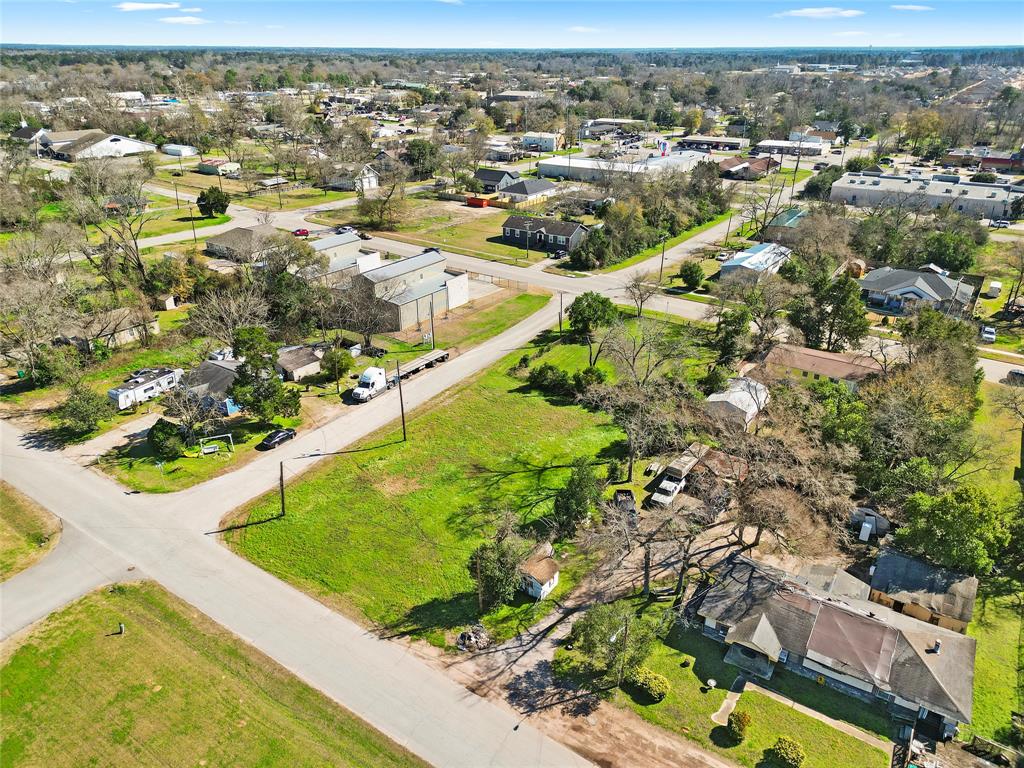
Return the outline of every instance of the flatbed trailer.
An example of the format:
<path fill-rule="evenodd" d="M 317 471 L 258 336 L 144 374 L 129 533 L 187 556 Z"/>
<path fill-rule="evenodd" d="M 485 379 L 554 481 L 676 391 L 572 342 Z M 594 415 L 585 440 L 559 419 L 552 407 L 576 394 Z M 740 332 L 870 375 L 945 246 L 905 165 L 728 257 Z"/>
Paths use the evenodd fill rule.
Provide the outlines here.
<path fill-rule="evenodd" d="M 441 349 L 435 349 L 399 366 L 400 376 L 404 380 L 425 369 L 434 367 L 436 365 L 448 360 L 450 356 L 449 351 Z M 399 376 L 397 371 L 391 371 L 388 375 L 389 384 L 392 386 L 397 383 Z"/>

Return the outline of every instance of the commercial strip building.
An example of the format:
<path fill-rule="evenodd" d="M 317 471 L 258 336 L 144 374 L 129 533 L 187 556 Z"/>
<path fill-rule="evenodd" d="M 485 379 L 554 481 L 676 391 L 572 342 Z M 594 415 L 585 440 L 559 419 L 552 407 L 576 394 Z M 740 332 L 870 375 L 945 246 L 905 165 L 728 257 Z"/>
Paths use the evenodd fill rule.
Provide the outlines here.
<path fill-rule="evenodd" d="M 683 150 L 700 150 L 737 151 L 745 149 L 751 145 L 749 139 L 740 137 L 720 136 L 709 136 L 697 134 L 692 134 L 676 140 L 676 148 Z"/>
<path fill-rule="evenodd" d="M 889 175 L 866 172 L 849 172 L 833 183 L 830 195 L 830 201 L 861 207 L 890 206 L 914 207 L 921 209 L 949 208 L 975 218 L 1003 219 L 1008 217 L 1013 200 L 1024 195 L 1024 184 L 973 182 L 961 179 L 958 175 L 938 174 L 929 177 L 908 175 Z"/>
<path fill-rule="evenodd" d="M 537 165 L 538 176 L 589 182 L 596 182 L 611 177 L 629 177 L 653 175 L 671 171 L 684 172 L 692 170 L 697 164 L 709 160 L 705 153 L 685 151 L 662 156 L 650 157 L 632 162 L 566 155 L 540 160 Z"/>

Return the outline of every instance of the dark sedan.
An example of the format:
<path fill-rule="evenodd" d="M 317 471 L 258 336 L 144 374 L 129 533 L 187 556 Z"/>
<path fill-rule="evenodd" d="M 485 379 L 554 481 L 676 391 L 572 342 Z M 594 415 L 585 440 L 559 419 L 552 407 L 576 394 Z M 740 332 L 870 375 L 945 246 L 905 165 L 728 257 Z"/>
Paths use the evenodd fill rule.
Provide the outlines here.
<path fill-rule="evenodd" d="M 259 443 L 258 448 L 265 450 L 274 449 L 279 445 L 292 439 L 296 436 L 296 430 L 289 428 L 275 430 L 270 433 Z"/>

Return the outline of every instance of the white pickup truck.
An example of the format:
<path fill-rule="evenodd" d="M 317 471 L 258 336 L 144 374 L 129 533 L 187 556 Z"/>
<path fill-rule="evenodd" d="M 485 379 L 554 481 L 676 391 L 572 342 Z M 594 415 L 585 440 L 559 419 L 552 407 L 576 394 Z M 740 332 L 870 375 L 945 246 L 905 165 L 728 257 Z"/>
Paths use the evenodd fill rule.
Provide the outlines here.
<path fill-rule="evenodd" d="M 352 398 L 358 402 L 367 402 L 378 394 L 394 387 L 398 384 L 399 376 L 399 371 L 386 372 L 383 368 L 375 367 L 369 367 L 361 374 L 356 387 L 352 393 Z M 435 349 L 400 366 L 400 378 L 405 379 L 422 370 L 433 367 L 437 364 L 448 360 L 450 355 L 447 350 Z"/>

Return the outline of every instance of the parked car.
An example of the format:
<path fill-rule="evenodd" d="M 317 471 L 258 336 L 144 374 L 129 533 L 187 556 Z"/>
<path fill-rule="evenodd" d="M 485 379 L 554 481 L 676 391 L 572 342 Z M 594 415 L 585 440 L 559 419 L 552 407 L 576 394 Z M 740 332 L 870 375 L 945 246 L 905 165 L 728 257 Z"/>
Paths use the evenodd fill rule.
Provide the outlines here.
<path fill-rule="evenodd" d="M 304 237 L 302 238 L 308 237 L 310 233 L 308 229 L 301 228 L 293 230 L 292 234 L 297 237 Z"/>
<path fill-rule="evenodd" d="M 232 348 L 220 348 L 209 353 L 207 359 L 211 361 L 217 361 L 232 360 L 234 356 Z"/>
<path fill-rule="evenodd" d="M 1006 379 L 1008 384 L 1014 386 L 1024 386 L 1024 370 L 1020 369 L 1013 369 L 1008 372 Z"/>
<path fill-rule="evenodd" d="M 833 149 L 832 151 L 831 149 L 831 154 L 836 155 L 841 155 L 843 151 L 839 149 Z"/>
<path fill-rule="evenodd" d="M 569 256 L 568 250 L 562 249 L 557 251 L 553 254 L 553 258 L 558 259 L 563 259 Z"/>
<path fill-rule="evenodd" d="M 991 221 L 990 225 L 992 228 L 999 229 L 1009 228 L 1010 224 L 1009 220 L 995 220 Z"/>
<path fill-rule="evenodd" d="M 829 163 L 822 162 L 818 162 L 813 165 L 813 170 L 821 170 L 827 167 Z"/>
<path fill-rule="evenodd" d="M 716 261 L 723 263 L 728 261 L 735 256 L 735 252 L 729 251 L 723 251 L 715 257 Z"/>
<path fill-rule="evenodd" d="M 985 343 L 994 343 L 996 340 L 996 328 L 989 326 L 983 326 L 980 333 L 981 341 Z"/>
<path fill-rule="evenodd" d="M 259 443 L 258 448 L 264 450 L 268 450 L 273 449 L 286 442 L 292 439 L 296 436 L 296 430 L 291 428 L 284 428 L 275 430 L 270 433 Z"/>
<path fill-rule="evenodd" d="M 355 227 L 348 225 L 344 225 L 336 228 L 336 234 L 345 234 L 357 232 L 356 231 Z"/>
<path fill-rule="evenodd" d="M 372 239 L 372 235 L 369 234 L 364 232 L 358 232 L 356 233 L 359 238 L 363 240 L 368 240 Z"/>

